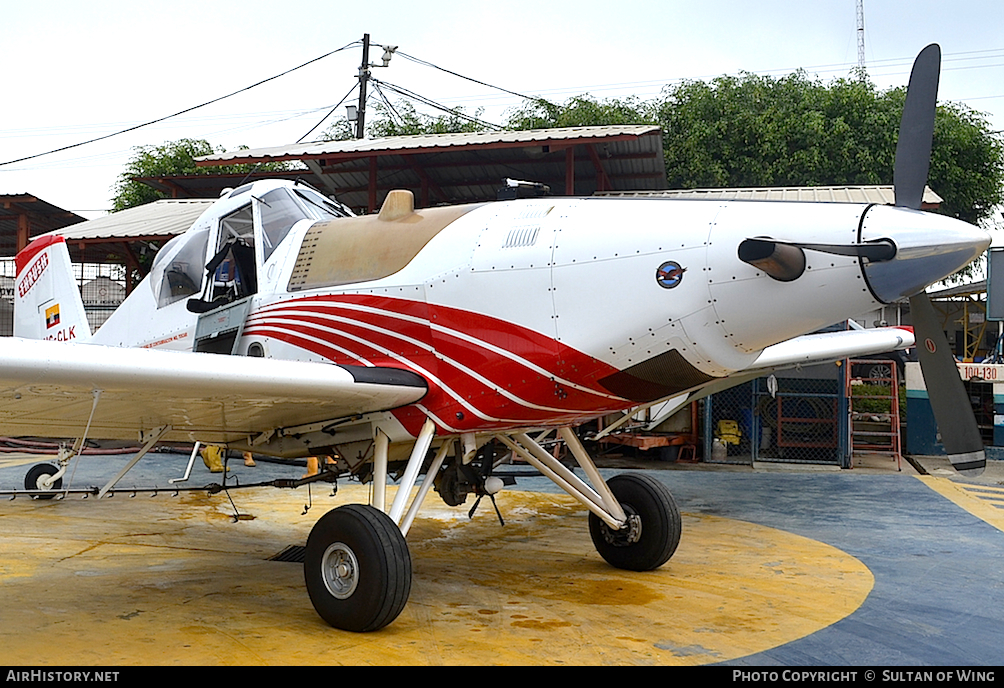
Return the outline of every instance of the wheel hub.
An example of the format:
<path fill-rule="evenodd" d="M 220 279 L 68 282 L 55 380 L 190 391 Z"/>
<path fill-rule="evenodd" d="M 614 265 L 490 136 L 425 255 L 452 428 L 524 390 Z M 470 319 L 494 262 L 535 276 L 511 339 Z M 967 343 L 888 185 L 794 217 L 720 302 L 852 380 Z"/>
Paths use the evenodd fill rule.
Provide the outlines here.
<path fill-rule="evenodd" d="M 355 591 L 359 581 L 359 571 L 358 562 L 354 553 L 348 546 L 340 542 L 336 542 L 329 546 L 322 557 L 321 564 L 321 572 L 324 583 L 329 593 L 339 599 L 348 599 Z"/>
<path fill-rule="evenodd" d="M 640 516 L 628 505 L 622 503 L 622 508 L 624 509 L 627 519 L 625 527 L 617 530 L 612 529 L 604 523 L 602 529 L 603 538 L 608 544 L 618 547 L 625 547 L 637 543 L 640 539 L 642 532 L 642 522 Z"/>

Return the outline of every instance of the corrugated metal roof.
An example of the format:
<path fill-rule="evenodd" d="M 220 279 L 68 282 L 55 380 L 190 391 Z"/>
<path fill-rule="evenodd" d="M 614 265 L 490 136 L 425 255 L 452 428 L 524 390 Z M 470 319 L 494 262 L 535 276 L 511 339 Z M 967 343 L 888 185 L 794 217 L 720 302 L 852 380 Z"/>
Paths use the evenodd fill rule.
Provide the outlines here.
<path fill-rule="evenodd" d="M 131 240 L 146 237 L 162 237 L 168 239 L 186 231 L 193 223 L 216 199 L 164 199 L 114 213 L 51 232 L 63 236 L 68 240 L 87 241 L 116 239 Z"/>
<path fill-rule="evenodd" d="M 18 246 L 18 225 L 20 216 L 25 216 L 30 232 L 30 239 L 57 228 L 84 222 L 86 218 L 47 202 L 31 194 L 26 193 L 0 194 L 0 257 L 15 256 Z"/>
<path fill-rule="evenodd" d="M 701 198 L 715 200 L 758 200 L 893 204 L 895 200 L 893 186 L 838 186 L 792 187 L 729 188 L 715 189 L 688 189 L 635 192 L 604 192 L 603 195 L 654 196 L 680 198 Z M 926 186 L 922 203 L 929 205 L 939 205 L 943 199 Z"/>
<path fill-rule="evenodd" d="M 535 143 L 592 139 L 612 139 L 620 137 L 637 137 L 662 133 L 656 125 L 619 125 L 557 128 L 515 131 L 498 131 L 418 135 L 303 143 L 283 146 L 238 150 L 196 158 L 197 162 L 211 162 L 219 164 L 265 159 L 304 159 L 348 155 L 360 157 L 387 152 L 494 146 L 522 146 Z"/>
<path fill-rule="evenodd" d="M 552 195 L 590 196 L 598 189 L 665 189 L 666 181 L 661 129 L 653 125 L 619 125 L 387 137 L 383 138 L 309 143 L 235 151 L 198 158 L 200 166 L 297 160 L 307 165 L 313 176 L 307 180 L 355 209 L 378 208 L 389 189 L 413 189 L 419 206 L 493 201 L 507 177 L 549 185 Z M 183 179 L 173 178 L 172 183 L 185 187 L 195 176 Z"/>

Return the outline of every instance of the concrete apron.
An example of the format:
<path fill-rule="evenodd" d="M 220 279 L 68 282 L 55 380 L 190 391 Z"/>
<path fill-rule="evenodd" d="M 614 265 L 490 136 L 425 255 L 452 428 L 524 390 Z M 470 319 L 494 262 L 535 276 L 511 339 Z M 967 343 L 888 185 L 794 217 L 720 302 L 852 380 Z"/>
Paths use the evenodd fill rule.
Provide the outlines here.
<path fill-rule="evenodd" d="M 367 501 L 366 488 L 349 485 L 332 498 L 314 488 L 312 510 L 302 515 L 307 493 L 265 489 L 237 491 L 232 496 L 246 519 L 237 521 L 226 495 L 145 496 L 44 502 L 20 498 L 0 508 L 0 643 L 8 665 L 609 664 L 692 665 L 723 661 L 763 651 L 808 635 L 845 617 L 861 605 L 874 583 L 872 575 L 860 561 L 831 546 L 778 530 L 725 518 L 684 514 L 684 536 L 676 555 L 658 571 L 637 574 L 610 568 L 595 552 L 588 534 L 585 510 L 568 496 L 512 491 L 497 497 L 507 525 L 501 527 L 487 500 L 469 522 L 468 507 L 447 508 L 432 494 L 409 536 L 415 574 L 410 602 L 396 622 L 376 634 L 354 634 L 331 629 L 314 613 L 304 589 L 302 565 L 267 560 L 289 544 L 303 544 L 316 518 L 337 504 Z"/>

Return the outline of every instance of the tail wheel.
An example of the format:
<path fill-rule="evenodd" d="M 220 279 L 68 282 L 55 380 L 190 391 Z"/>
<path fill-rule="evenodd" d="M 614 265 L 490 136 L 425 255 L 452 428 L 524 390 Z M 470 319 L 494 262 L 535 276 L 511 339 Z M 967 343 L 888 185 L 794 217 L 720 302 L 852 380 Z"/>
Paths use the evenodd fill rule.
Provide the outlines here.
<path fill-rule="evenodd" d="M 670 559 L 679 544 L 682 529 L 680 513 L 668 488 L 660 482 L 645 474 L 622 474 L 609 479 L 608 486 L 623 508 L 628 517 L 628 523 L 625 528 L 614 530 L 593 513 L 589 514 L 589 527 L 591 538 L 598 552 L 608 563 L 617 568 L 636 571 L 645 571 L 657 568 Z"/>
<path fill-rule="evenodd" d="M 331 626 L 348 631 L 363 632 L 378 630 L 391 623 L 402 611 L 410 595 L 412 568 L 407 544 L 398 526 L 383 512 L 371 506 L 354 504 L 336 508 L 321 517 L 312 529 L 307 541 L 304 564 L 305 581 L 309 597 L 317 613 Z"/>
<path fill-rule="evenodd" d="M 62 486 L 62 478 L 58 479 L 48 486 L 44 484 L 44 480 L 54 475 L 58 472 L 57 467 L 47 463 L 41 463 L 33 466 L 26 475 L 25 480 L 25 490 L 59 490 Z M 36 495 L 36 499 L 51 499 L 55 496 L 55 492 L 52 493 Z"/>

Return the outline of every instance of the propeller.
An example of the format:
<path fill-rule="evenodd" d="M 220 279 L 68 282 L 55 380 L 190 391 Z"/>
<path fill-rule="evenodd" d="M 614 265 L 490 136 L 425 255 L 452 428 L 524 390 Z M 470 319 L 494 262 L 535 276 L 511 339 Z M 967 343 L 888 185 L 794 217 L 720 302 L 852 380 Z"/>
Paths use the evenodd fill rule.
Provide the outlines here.
<path fill-rule="evenodd" d="M 985 467 L 984 447 L 968 395 L 957 369 L 956 362 L 930 300 L 925 292 L 909 297 L 919 360 L 929 394 L 931 405 L 946 453 L 956 470 L 967 475 L 979 475 Z M 929 169 L 940 72 L 941 51 L 937 44 L 932 44 L 923 49 L 916 59 L 911 73 L 899 131 L 894 170 L 895 206 L 920 210 Z"/>

